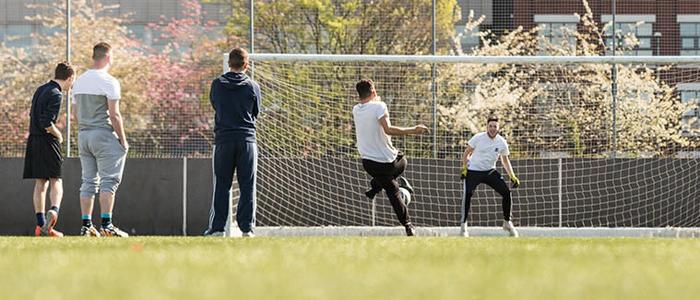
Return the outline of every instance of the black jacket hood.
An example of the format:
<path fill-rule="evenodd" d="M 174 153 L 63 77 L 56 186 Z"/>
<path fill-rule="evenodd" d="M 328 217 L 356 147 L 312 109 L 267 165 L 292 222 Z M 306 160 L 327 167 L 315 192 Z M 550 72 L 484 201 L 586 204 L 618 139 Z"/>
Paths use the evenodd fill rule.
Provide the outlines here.
<path fill-rule="evenodd" d="M 229 72 L 220 76 L 217 80 L 222 85 L 227 89 L 232 90 L 236 90 L 249 85 L 249 77 L 244 73 Z"/>

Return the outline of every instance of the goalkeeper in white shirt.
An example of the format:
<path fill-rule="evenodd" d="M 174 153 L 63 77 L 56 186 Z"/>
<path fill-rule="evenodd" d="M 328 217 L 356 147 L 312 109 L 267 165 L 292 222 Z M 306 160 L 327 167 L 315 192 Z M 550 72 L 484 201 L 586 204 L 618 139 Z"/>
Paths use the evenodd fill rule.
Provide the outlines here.
<path fill-rule="evenodd" d="M 401 176 L 407 165 L 406 157 L 391 145 L 391 135 L 408 135 L 428 133 L 428 128 L 422 124 L 408 128 L 393 126 L 389 119 L 389 113 L 386 105 L 377 95 L 372 80 L 361 80 L 355 85 L 361 102 L 353 107 L 353 115 L 356 132 L 357 146 L 361 156 L 363 167 L 373 178 L 371 182 L 372 189 L 364 193 L 371 199 L 379 192 L 384 189 L 388 198 L 399 221 L 405 228 L 407 236 L 415 236 L 415 228 L 410 221 L 406 205 L 413 189 L 406 179 Z"/>
<path fill-rule="evenodd" d="M 462 204 L 461 229 L 461 236 L 468 236 L 467 225 L 467 218 L 470 208 L 471 199 L 476 188 L 479 184 L 484 183 L 491 187 L 502 196 L 503 222 L 503 228 L 510 236 L 518 237 L 519 235 L 511 220 L 512 215 L 511 211 L 512 207 L 511 192 L 509 188 L 501 175 L 496 169 L 496 160 L 500 157 L 502 163 L 514 188 L 518 187 L 520 183 L 513 170 L 508 155 L 510 154 L 507 142 L 499 133 L 499 123 L 497 117 L 492 116 L 487 119 L 487 132 L 482 132 L 477 134 L 469 140 L 466 150 L 464 151 L 461 170 L 461 179 L 464 180 L 464 196 Z"/>

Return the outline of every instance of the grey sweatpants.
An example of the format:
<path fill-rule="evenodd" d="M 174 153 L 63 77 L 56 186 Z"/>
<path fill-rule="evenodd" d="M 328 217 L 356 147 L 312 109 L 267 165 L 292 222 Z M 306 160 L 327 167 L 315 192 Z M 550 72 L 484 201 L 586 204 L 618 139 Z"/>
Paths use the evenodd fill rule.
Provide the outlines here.
<path fill-rule="evenodd" d="M 112 131 L 105 129 L 92 129 L 88 130 L 81 130 L 78 134 L 78 143 L 82 172 L 82 183 L 80 189 L 80 193 L 81 197 L 89 197 L 94 195 L 98 192 L 108 192 L 115 193 L 121 180 L 124 168 L 126 156 L 127 152 L 118 141 L 116 134 Z"/>

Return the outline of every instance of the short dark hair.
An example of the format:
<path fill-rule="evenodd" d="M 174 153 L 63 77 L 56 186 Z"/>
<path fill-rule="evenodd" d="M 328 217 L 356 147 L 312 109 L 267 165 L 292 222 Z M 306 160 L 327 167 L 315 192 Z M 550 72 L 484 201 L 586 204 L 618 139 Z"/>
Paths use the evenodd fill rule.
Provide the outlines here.
<path fill-rule="evenodd" d="M 104 59 L 112 48 L 111 45 L 105 42 L 98 42 L 93 48 L 93 54 L 92 56 L 93 60 L 99 60 Z"/>
<path fill-rule="evenodd" d="M 229 59 L 228 63 L 230 68 L 233 69 L 238 70 L 242 68 L 248 61 L 248 52 L 244 49 L 239 47 L 235 47 L 229 54 Z"/>
<path fill-rule="evenodd" d="M 363 79 L 356 83 L 356 89 L 360 98 L 363 99 L 368 97 L 371 95 L 373 88 L 373 81 L 370 79 Z"/>
<path fill-rule="evenodd" d="M 71 77 L 75 73 L 73 67 L 67 62 L 61 62 L 56 66 L 55 71 L 54 79 L 63 80 L 65 80 Z"/>
<path fill-rule="evenodd" d="M 499 120 L 497 116 L 489 116 L 487 120 L 487 124 L 493 121 L 496 122 L 500 121 Z"/>

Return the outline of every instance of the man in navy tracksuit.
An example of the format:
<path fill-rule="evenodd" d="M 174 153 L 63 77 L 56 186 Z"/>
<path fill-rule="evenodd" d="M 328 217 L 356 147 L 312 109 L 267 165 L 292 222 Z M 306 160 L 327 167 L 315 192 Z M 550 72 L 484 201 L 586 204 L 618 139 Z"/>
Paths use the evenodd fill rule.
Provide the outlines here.
<path fill-rule="evenodd" d="M 245 74 L 248 68 L 248 54 L 246 50 L 239 48 L 234 48 L 229 55 L 229 66 L 231 71 L 214 80 L 211 86 L 210 100 L 215 112 L 215 142 L 213 158 L 214 172 L 214 191 L 208 229 L 204 234 L 208 236 L 224 236 L 225 228 L 229 216 L 230 192 L 234 171 L 237 171 L 237 176 L 240 192 L 240 196 L 237 209 L 237 223 L 244 236 L 252 237 L 255 224 L 256 200 L 256 179 L 258 151 L 256 141 L 256 120 L 261 108 L 261 95 L 259 85 Z"/>

